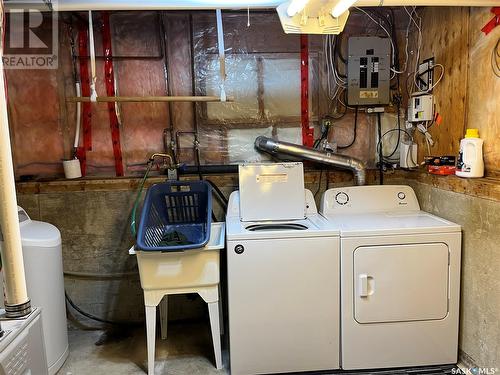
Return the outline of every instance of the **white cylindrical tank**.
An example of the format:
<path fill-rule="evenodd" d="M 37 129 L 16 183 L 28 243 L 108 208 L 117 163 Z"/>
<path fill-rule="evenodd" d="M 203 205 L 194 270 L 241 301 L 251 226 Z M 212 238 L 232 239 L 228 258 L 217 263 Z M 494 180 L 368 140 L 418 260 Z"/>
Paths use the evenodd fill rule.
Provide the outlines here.
<path fill-rule="evenodd" d="M 59 230 L 52 224 L 31 220 L 23 208 L 18 209 L 27 288 L 32 305 L 42 309 L 42 321 L 45 346 L 50 375 L 56 374 L 68 356 L 68 337 L 65 302 L 61 236 Z"/>

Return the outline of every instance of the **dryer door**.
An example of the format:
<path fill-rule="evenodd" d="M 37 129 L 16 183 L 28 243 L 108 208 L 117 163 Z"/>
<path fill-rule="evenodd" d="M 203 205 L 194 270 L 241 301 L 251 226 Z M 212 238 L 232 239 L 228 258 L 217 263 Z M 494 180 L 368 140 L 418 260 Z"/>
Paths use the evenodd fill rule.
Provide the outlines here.
<path fill-rule="evenodd" d="M 448 312 L 449 249 L 445 243 L 426 243 L 422 244 L 367 246 L 358 247 L 354 252 L 353 264 L 354 306 L 354 317 L 358 323 L 375 323 L 405 321 L 434 320 L 444 319 Z"/>

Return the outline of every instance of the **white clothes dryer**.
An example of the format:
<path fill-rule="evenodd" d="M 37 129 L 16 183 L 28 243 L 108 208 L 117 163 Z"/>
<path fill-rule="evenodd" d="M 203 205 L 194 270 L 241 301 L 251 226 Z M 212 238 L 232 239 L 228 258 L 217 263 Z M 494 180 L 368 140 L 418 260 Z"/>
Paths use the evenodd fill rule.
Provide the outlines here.
<path fill-rule="evenodd" d="M 386 185 L 338 188 L 327 190 L 322 197 L 320 212 L 339 228 L 341 233 L 341 368 L 346 369 L 358 369 L 418 366 L 457 363 L 458 346 L 461 245 L 461 226 L 420 210 L 414 190 L 408 186 L 390 186 Z"/>

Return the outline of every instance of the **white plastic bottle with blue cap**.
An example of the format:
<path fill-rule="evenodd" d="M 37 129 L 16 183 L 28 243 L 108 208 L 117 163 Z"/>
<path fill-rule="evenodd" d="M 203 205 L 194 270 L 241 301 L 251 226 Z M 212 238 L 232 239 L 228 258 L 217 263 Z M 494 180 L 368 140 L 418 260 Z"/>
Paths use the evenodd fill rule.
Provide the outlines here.
<path fill-rule="evenodd" d="M 460 177 L 476 178 L 485 176 L 484 175 L 483 146 L 483 140 L 479 138 L 479 133 L 478 129 L 467 129 L 466 132 L 465 138 L 460 141 L 460 151 L 457 164 L 456 175 Z"/>

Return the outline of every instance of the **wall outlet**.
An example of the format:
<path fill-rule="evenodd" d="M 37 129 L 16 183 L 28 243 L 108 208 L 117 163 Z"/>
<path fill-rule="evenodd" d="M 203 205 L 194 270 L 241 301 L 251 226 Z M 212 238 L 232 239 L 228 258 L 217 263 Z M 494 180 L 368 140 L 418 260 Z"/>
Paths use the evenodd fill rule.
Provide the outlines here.
<path fill-rule="evenodd" d="M 419 65 L 416 77 L 417 84 L 420 91 L 427 92 L 432 90 L 429 90 L 432 86 L 434 82 L 434 57 L 425 60 L 421 63 Z"/>

